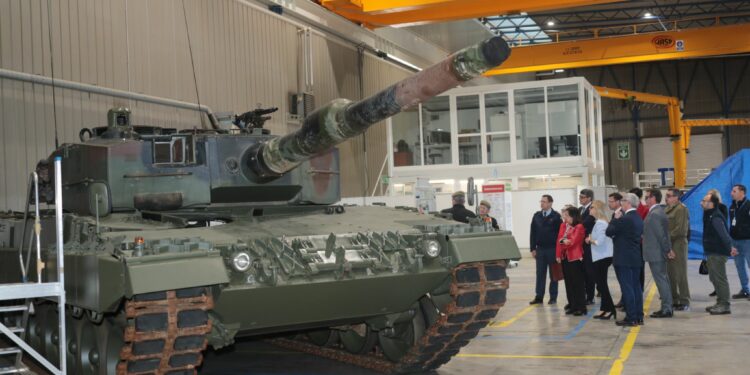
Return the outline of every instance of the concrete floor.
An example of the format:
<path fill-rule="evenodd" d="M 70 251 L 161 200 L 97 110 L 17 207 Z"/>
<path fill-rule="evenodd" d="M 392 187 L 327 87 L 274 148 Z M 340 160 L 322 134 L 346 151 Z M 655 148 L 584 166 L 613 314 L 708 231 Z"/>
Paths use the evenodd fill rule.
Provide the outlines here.
<path fill-rule="evenodd" d="M 591 309 L 587 317 L 564 316 L 562 310 L 566 300 L 562 283 L 558 305 L 528 306 L 534 295 L 534 259 L 523 259 L 518 267 L 509 271 L 511 284 L 506 305 L 495 319 L 495 323 L 483 330 L 478 337 L 450 362 L 439 369 L 436 374 L 470 374 L 474 375 L 507 374 L 639 374 L 653 373 L 666 374 L 744 373 L 744 362 L 750 328 L 750 300 L 733 300 L 732 315 L 711 316 L 703 310 L 715 300 L 707 295 L 713 290 L 707 276 L 697 274 L 699 261 L 689 261 L 690 286 L 693 299 L 691 312 L 678 312 L 673 319 L 647 319 L 641 328 L 623 328 L 615 326 L 614 322 L 591 319 L 597 308 Z M 370 371 L 311 356 L 282 349 L 255 340 L 243 340 L 228 351 L 207 353 L 201 374 L 223 375 L 242 374 L 376 374 Z M 658 294 L 647 269 L 646 278 L 645 308 L 649 313 L 659 308 Z M 734 264 L 732 260 L 726 265 L 732 293 L 738 292 L 738 281 Z M 609 284 L 615 299 L 620 297 L 619 287 L 611 271 Z"/>

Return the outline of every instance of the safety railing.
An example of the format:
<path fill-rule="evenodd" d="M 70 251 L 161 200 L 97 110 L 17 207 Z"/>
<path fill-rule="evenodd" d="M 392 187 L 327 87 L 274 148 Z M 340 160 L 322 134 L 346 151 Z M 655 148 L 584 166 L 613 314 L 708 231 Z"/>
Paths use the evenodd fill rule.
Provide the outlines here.
<path fill-rule="evenodd" d="M 46 266 L 41 257 L 40 241 L 39 202 L 38 175 L 32 174 L 31 180 L 34 186 L 35 217 L 34 231 L 36 242 L 36 282 L 29 282 L 27 266 L 31 256 L 30 245 L 28 254 L 29 258 L 25 262 L 22 254 L 24 246 L 19 247 L 19 258 L 23 276 L 22 283 L 0 284 L 0 301 L 26 301 L 22 304 L 0 306 L 0 313 L 5 314 L 24 313 L 19 326 L 16 318 L 14 326 L 6 326 L 7 321 L 13 322 L 13 319 L 5 320 L 0 319 L 0 333 L 4 335 L 16 346 L 0 349 L 0 355 L 16 355 L 15 365 L 0 367 L 0 374 L 29 373 L 28 368 L 22 363 L 22 353 L 28 354 L 51 373 L 55 375 L 64 375 L 66 367 L 66 350 L 59 350 L 59 368 L 54 365 L 46 358 L 24 341 L 28 317 L 32 310 L 32 300 L 38 298 L 51 298 L 56 300 L 58 308 L 58 348 L 65 348 L 66 337 L 63 243 L 63 227 L 61 169 L 61 157 L 56 157 L 54 162 L 55 174 L 55 212 L 56 234 L 56 269 L 54 273 L 47 272 L 55 281 L 43 281 L 43 276 Z M 28 213 L 24 216 L 28 221 Z"/>

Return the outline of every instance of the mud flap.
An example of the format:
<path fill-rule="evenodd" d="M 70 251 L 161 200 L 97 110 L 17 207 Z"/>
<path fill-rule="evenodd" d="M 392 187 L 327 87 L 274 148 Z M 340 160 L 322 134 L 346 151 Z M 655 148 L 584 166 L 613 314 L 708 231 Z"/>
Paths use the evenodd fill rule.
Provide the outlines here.
<path fill-rule="evenodd" d="M 136 294 L 141 294 L 159 291 L 229 283 L 229 278 L 222 258 L 218 255 L 210 256 L 176 258 L 151 259 L 141 262 L 130 260 L 126 264 L 126 283 L 125 288 L 126 296 L 130 297 Z"/>
<path fill-rule="evenodd" d="M 451 236 L 449 240 L 449 258 L 444 262 L 451 266 L 455 266 L 459 264 L 475 262 L 481 262 L 497 260 L 517 260 L 522 258 L 517 244 L 510 232 L 499 234 L 495 232 L 490 233 L 474 234 Z"/>

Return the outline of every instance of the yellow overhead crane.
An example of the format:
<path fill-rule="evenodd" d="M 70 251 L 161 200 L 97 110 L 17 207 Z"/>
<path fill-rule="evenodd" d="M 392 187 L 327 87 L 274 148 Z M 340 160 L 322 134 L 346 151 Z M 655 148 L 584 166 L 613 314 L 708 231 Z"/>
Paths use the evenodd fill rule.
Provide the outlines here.
<path fill-rule="evenodd" d="M 731 126 L 750 125 L 750 119 L 701 119 L 683 120 L 680 100 L 676 97 L 665 96 L 628 90 L 617 89 L 595 86 L 595 88 L 599 93 L 603 97 L 663 105 L 667 107 L 673 152 L 674 164 L 674 181 L 675 187 L 681 188 L 685 187 L 686 181 L 687 159 L 687 152 L 689 152 L 691 128 L 699 126 Z"/>
<path fill-rule="evenodd" d="M 510 58 L 499 67 L 489 71 L 485 75 L 513 74 L 518 73 L 577 68 L 687 58 L 692 58 L 743 53 L 750 53 L 750 23 L 725 26 L 716 26 L 670 31 L 643 33 L 630 35 L 548 43 L 514 47 Z"/>
<path fill-rule="evenodd" d="M 476 0 L 316 0 L 322 5 L 332 11 L 348 19 L 361 24 L 369 28 L 435 22 L 443 22 L 508 14 L 517 14 L 523 12 L 533 12 L 617 2 L 622 0 L 536 0 L 522 1 Z"/>

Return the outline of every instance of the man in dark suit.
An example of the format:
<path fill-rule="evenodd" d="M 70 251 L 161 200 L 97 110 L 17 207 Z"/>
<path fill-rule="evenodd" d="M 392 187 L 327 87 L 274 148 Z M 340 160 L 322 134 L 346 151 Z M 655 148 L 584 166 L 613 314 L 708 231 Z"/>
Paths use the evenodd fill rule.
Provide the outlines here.
<path fill-rule="evenodd" d="M 583 246 L 584 254 L 584 273 L 586 300 L 587 305 L 594 305 L 595 289 L 595 283 L 596 277 L 595 270 L 592 259 L 591 249 L 591 245 L 584 242 Z M 596 222 L 596 220 L 590 213 L 590 207 L 594 197 L 593 191 L 589 189 L 582 189 L 579 195 L 579 199 L 582 224 L 585 230 L 585 236 L 588 237 L 591 233 Z"/>
<path fill-rule="evenodd" d="M 464 204 L 465 202 L 465 193 L 462 191 L 458 191 L 452 194 L 452 207 L 441 211 L 442 214 L 451 214 L 452 219 L 459 222 L 468 223 L 468 219 L 477 217 L 475 213 L 465 208 Z"/>
<path fill-rule="evenodd" d="M 540 201 L 541 210 L 535 213 L 532 219 L 530 233 L 530 247 L 531 253 L 536 261 L 536 293 L 535 297 L 529 304 L 542 304 L 545 291 L 546 276 L 549 272 L 550 279 L 549 292 L 550 295 L 549 304 L 555 304 L 558 293 L 558 282 L 553 280 L 552 273 L 552 265 L 556 262 L 555 253 L 558 233 L 562 220 L 560 214 L 552 209 L 553 198 L 549 195 L 543 195 Z"/>
<path fill-rule="evenodd" d="M 613 262 L 621 289 L 626 310 L 625 318 L 615 323 L 620 326 L 636 326 L 643 323 L 643 295 L 639 285 L 639 277 L 643 263 L 641 251 L 641 240 L 643 232 L 643 222 L 636 209 L 640 200 L 635 194 L 626 193 L 621 201 L 622 209 L 615 213 L 615 219 L 611 221 L 606 231 L 606 235 L 612 238 L 614 245 Z"/>
<path fill-rule="evenodd" d="M 651 314 L 650 317 L 655 318 L 671 318 L 673 315 L 673 301 L 667 269 L 667 261 L 674 257 L 669 236 L 669 226 L 667 216 L 661 203 L 662 197 L 661 191 L 657 189 L 647 189 L 645 193 L 645 202 L 649 209 L 647 216 L 644 222 L 643 241 L 643 258 L 649 265 L 653 279 L 658 289 L 661 302 L 661 309 Z"/>

